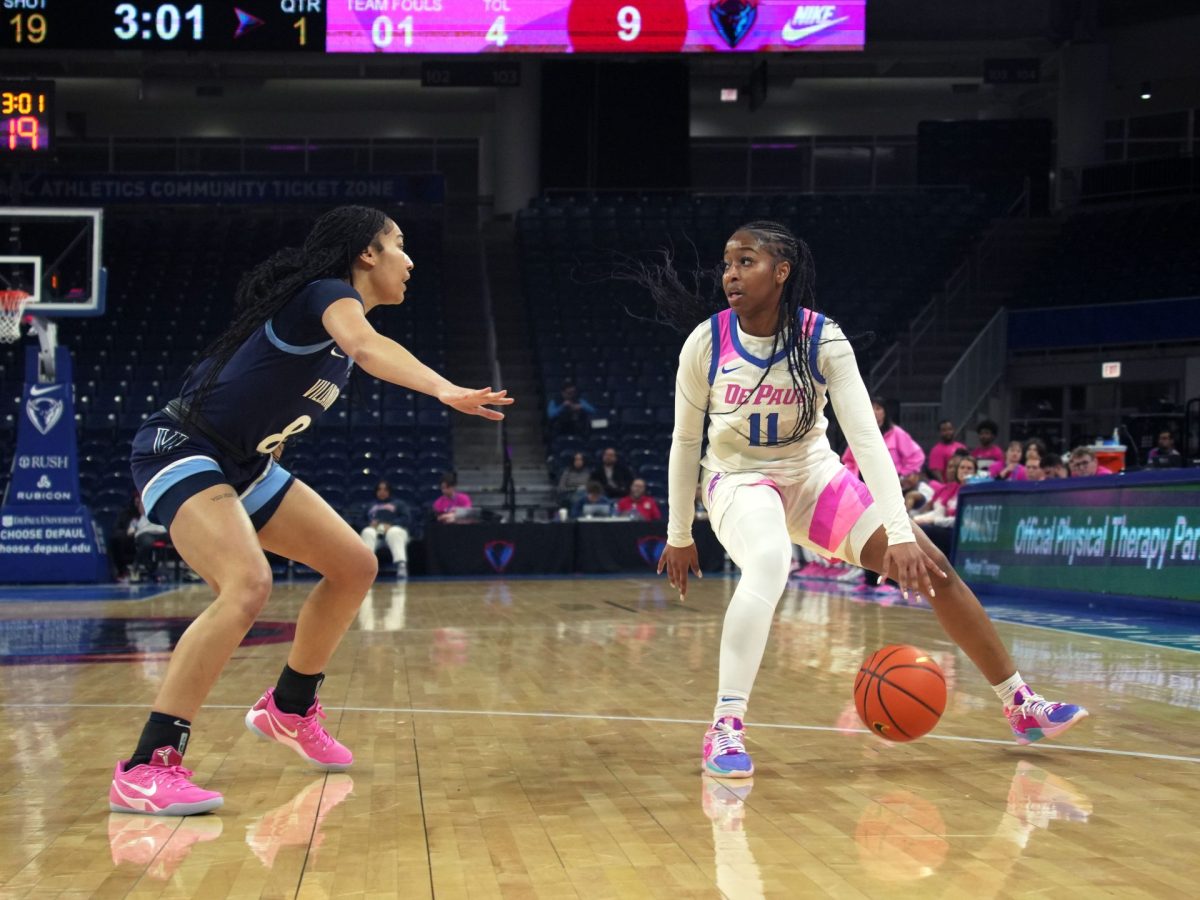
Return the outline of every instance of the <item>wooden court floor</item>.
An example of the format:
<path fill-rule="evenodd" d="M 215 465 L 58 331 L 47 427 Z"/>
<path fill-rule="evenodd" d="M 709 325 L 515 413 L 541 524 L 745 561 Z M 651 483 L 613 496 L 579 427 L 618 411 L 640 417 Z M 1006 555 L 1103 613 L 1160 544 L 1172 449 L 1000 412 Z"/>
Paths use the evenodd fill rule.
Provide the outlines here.
<path fill-rule="evenodd" d="M 187 760 L 199 783 L 224 792 L 227 804 L 214 815 L 171 820 L 108 813 L 106 793 L 114 761 L 129 752 L 163 669 L 172 636 L 208 601 L 205 588 L 190 586 L 141 602 L 0 603 L 0 649 L 47 647 L 48 653 L 0 668 L 0 897 L 729 898 L 794 897 L 1194 897 L 1200 894 L 1200 654 L 1018 625 L 999 625 L 1026 676 L 1045 693 L 1083 703 L 1094 713 L 1058 747 L 1021 748 L 1011 742 L 989 686 L 941 634 L 930 612 L 790 589 L 783 600 L 751 707 L 748 737 L 758 771 L 751 785 L 701 777 L 698 750 L 714 694 L 719 627 L 733 582 L 710 576 L 679 606 L 659 582 L 643 579 L 414 582 L 376 585 L 329 671 L 322 695 L 331 728 L 358 756 L 348 774 L 325 775 L 247 732 L 241 717 L 284 664 L 287 626 L 305 592 L 304 584 L 279 586 L 253 643 L 241 647 L 196 724 Z M 952 685 L 947 713 L 933 736 L 908 745 L 888 745 L 859 727 L 851 702 L 852 677 L 865 654 L 890 641 L 915 643 L 935 654 Z"/>

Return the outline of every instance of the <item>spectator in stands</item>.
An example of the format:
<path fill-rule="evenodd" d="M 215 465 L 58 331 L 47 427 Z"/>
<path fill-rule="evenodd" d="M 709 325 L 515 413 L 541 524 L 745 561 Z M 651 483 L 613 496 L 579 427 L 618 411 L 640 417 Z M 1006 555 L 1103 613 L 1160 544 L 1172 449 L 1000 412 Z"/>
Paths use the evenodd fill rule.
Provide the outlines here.
<path fill-rule="evenodd" d="M 560 507 L 570 507 L 576 498 L 584 493 L 592 476 L 587 467 L 585 454 L 577 451 L 573 456 L 571 464 L 561 472 L 557 487 L 558 495 L 558 502 Z"/>
<path fill-rule="evenodd" d="M 362 519 L 367 523 L 359 534 L 372 553 L 377 552 L 380 542 L 386 543 L 396 568 L 396 576 L 404 579 L 407 575 L 407 544 L 409 537 L 407 528 L 410 518 L 407 504 L 393 497 L 389 482 L 380 479 L 375 490 L 375 499 L 367 505 Z"/>
<path fill-rule="evenodd" d="M 1080 445 L 1071 451 L 1069 464 L 1070 474 L 1073 478 L 1115 474 L 1109 468 L 1100 465 L 1094 452 L 1090 447 Z"/>
<path fill-rule="evenodd" d="M 994 443 L 998 432 L 998 427 L 994 421 L 984 420 L 978 423 L 975 429 L 980 444 L 971 450 L 971 456 L 977 460 L 981 472 L 989 472 L 992 466 L 1003 466 L 1005 453 Z"/>
<path fill-rule="evenodd" d="M 584 495 L 576 499 L 572 506 L 571 515 L 573 519 L 590 518 L 606 518 L 613 517 L 616 512 L 614 504 L 605 494 L 603 484 L 596 480 L 592 480 L 588 484 Z"/>
<path fill-rule="evenodd" d="M 1148 458 L 1148 464 L 1153 467 L 1179 467 L 1184 464 L 1183 455 L 1175 448 L 1173 433 L 1169 430 L 1164 430 L 1159 433 L 1156 446 L 1149 451 Z"/>
<path fill-rule="evenodd" d="M 1046 479 L 1046 473 L 1042 466 L 1042 462 L 1041 458 L 1035 457 L 1033 460 L 1027 459 L 1025 463 L 1026 480 L 1031 481 L 1042 481 Z"/>
<path fill-rule="evenodd" d="M 929 509 L 912 517 L 912 521 L 918 524 L 943 553 L 948 553 L 954 542 L 954 517 L 959 513 L 959 489 L 978 474 L 977 464 L 972 456 L 959 456 L 953 481 L 948 481 L 938 489 L 929 505 Z"/>
<path fill-rule="evenodd" d="M 321 574 L 298 613 L 293 641 L 278 679 L 246 712 L 246 726 L 264 739 L 281 744 L 324 770 L 345 770 L 354 755 L 324 729 L 317 693 L 324 671 L 374 580 L 377 562 L 354 529 L 316 493 L 272 458 L 287 439 L 315 424 L 346 387 L 352 369 L 431 396 L 457 411 L 498 421 L 504 416 L 488 406 L 512 403 L 503 391 L 462 389 L 416 359 L 405 347 L 375 330 L 366 316 L 378 307 L 403 304 L 413 264 L 398 225 L 379 210 L 345 205 L 319 216 L 301 246 L 281 249 L 241 277 L 221 335 L 194 359 L 177 397 L 145 420 L 132 439 L 132 473 L 150 519 L 168 528 L 176 551 L 216 591 L 210 606 L 196 613 L 175 647 L 132 756 L 117 763 L 110 781 L 110 807 L 150 815 L 200 814 L 222 806 L 222 795 L 196 786 L 184 765 L 184 751 L 196 743 L 190 727 L 214 683 L 268 601 L 273 583 L 266 552 L 300 561 Z"/>
<path fill-rule="evenodd" d="M 628 495 L 633 474 L 629 467 L 619 460 L 617 450 L 611 446 L 603 451 L 600 465 L 595 468 L 592 473 L 592 478 L 602 484 L 606 495 L 611 499 L 617 499 Z"/>
<path fill-rule="evenodd" d="M 648 521 L 654 521 L 661 520 L 662 516 L 659 506 L 652 496 L 646 495 L 646 482 L 640 478 L 636 478 L 631 482 L 629 495 L 620 499 L 616 504 L 617 514 Z"/>
<path fill-rule="evenodd" d="M 1024 456 L 1023 460 L 1028 470 L 1031 464 L 1036 462 L 1040 465 L 1044 459 L 1048 456 L 1048 451 L 1044 442 L 1038 438 L 1032 438 L 1025 442 Z"/>
<path fill-rule="evenodd" d="M 956 439 L 956 429 L 952 420 L 946 419 L 939 422 L 939 440 L 930 450 L 928 457 L 927 473 L 931 482 L 941 483 L 950 457 L 959 449 L 966 450 L 966 446 Z"/>
<path fill-rule="evenodd" d="M 915 489 L 920 480 L 920 473 L 925 461 L 925 453 L 912 437 L 899 426 L 892 423 L 887 412 L 886 401 L 878 396 L 871 400 L 875 418 L 900 480 L 902 490 L 906 491 Z M 861 475 L 851 447 L 847 447 L 842 456 L 843 465 L 855 476 Z"/>
<path fill-rule="evenodd" d="M 437 521 L 446 524 L 462 521 L 467 518 L 467 511 L 471 510 L 473 506 L 470 496 L 457 490 L 457 475 L 453 472 L 445 472 L 442 477 L 440 483 L 441 496 L 436 499 L 433 504 L 433 511 Z"/>
<path fill-rule="evenodd" d="M 1055 453 L 1052 453 L 1042 458 L 1042 462 L 1043 480 L 1066 479 L 1069 474 L 1065 462 L 1059 454 Z"/>
<path fill-rule="evenodd" d="M 957 471 L 961 460 L 968 457 L 968 452 L 965 446 L 946 458 L 944 467 L 938 474 L 939 478 L 932 480 L 923 480 L 913 489 L 905 493 L 906 506 L 912 515 L 921 510 L 926 510 L 936 494 L 944 485 L 957 483 Z"/>
<path fill-rule="evenodd" d="M 943 484 L 935 494 L 930 504 L 930 509 L 913 516 L 913 521 L 922 526 L 933 542 L 944 552 L 948 552 L 952 543 L 952 534 L 957 508 L 957 499 L 961 486 L 974 478 L 977 474 L 976 460 L 968 455 L 959 458 L 954 480 Z"/>
<path fill-rule="evenodd" d="M 547 413 L 551 428 L 551 433 L 556 436 L 567 435 L 586 437 L 590 432 L 590 423 L 595 413 L 595 407 L 580 396 L 577 386 L 569 380 L 563 383 L 560 399 L 552 399 L 548 402 Z"/>
<path fill-rule="evenodd" d="M 1009 442 L 1004 454 L 1004 461 L 1002 467 L 993 466 L 989 474 L 995 480 L 1003 480 L 1018 481 L 1027 480 L 1027 473 L 1026 466 L 1021 463 L 1024 452 L 1024 447 L 1021 441 L 1014 440 Z"/>
<path fill-rule="evenodd" d="M 136 556 L 136 545 L 130 525 L 141 515 L 139 496 L 135 490 L 131 495 L 129 504 L 116 518 L 109 532 L 107 543 L 111 574 L 114 579 L 120 581 L 128 578 Z"/>
<path fill-rule="evenodd" d="M 156 579 L 159 560 L 154 552 L 156 544 L 167 541 L 168 528 L 150 520 L 145 510 L 140 495 L 135 498 L 137 517 L 131 520 L 127 527 L 127 531 L 133 538 L 135 546 L 135 560 L 130 572 L 130 582 Z"/>

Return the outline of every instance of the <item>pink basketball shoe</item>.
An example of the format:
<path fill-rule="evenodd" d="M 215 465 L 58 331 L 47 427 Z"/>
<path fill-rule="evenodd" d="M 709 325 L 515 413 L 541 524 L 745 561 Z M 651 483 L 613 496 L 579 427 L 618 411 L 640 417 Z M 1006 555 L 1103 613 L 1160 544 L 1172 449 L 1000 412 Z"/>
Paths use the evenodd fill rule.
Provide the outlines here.
<path fill-rule="evenodd" d="M 751 759 L 745 748 L 744 739 L 744 728 L 742 720 L 731 716 L 719 718 L 706 732 L 703 743 L 702 762 L 703 770 L 713 776 L 727 778 L 747 778 L 753 775 L 754 769 Z"/>
<path fill-rule="evenodd" d="M 187 816 L 211 811 L 222 806 L 223 798 L 220 793 L 204 790 L 191 783 L 192 771 L 182 767 L 182 755 L 170 746 L 155 750 L 151 762 L 127 769 L 125 760 L 117 763 L 110 789 L 110 809 L 115 812 L 135 813 L 164 816 Z"/>
<path fill-rule="evenodd" d="M 265 739 L 275 741 L 289 747 L 315 767 L 328 771 L 344 771 L 353 763 L 352 752 L 331 736 L 319 721 L 326 717 L 319 702 L 315 700 L 305 716 L 285 713 L 279 710 L 275 703 L 272 689 L 268 689 L 260 699 L 246 714 L 245 721 L 248 729 Z"/>
<path fill-rule="evenodd" d="M 1049 737 L 1053 739 L 1089 715 L 1087 710 L 1078 705 L 1048 701 L 1039 695 L 1031 693 L 1024 694 L 1024 687 L 1015 699 L 1022 700 L 1018 705 L 1006 706 L 1004 711 L 1018 744 L 1027 745 Z"/>

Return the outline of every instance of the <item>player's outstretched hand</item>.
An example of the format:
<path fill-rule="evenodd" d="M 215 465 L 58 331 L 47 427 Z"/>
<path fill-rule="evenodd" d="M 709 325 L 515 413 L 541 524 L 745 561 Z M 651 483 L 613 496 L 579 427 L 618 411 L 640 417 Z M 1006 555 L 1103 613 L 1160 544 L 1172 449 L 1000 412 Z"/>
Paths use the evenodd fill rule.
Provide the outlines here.
<path fill-rule="evenodd" d="M 908 599 L 910 591 L 918 592 L 928 598 L 935 597 L 932 575 L 947 576 L 929 556 L 914 542 L 890 545 L 885 552 L 883 563 L 883 576 L 896 580 L 904 597 Z"/>
<path fill-rule="evenodd" d="M 685 547 L 665 546 L 658 562 L 658 574 L 667 571 L 670 586 L 678 588 L 681 602 L 686 600 L 687 587 L 689 571 L 694 572 L 698 578 L 702 578 L 696 545 L 693 543 Z"/>
<path fill-rule="evenodd" d="M 507 396 L 507 390 L 494 391 L 489 387 L 475 390 L 457 387 L 451 387 L 441 392 L 438 397 L 441 402 L 465 414 L 480 416 L 492 420 L 502 420 L 505 416 L 500 412 L 486 407 L 490 406 L 504 406 L 513 404 L 514 399 Z"/>

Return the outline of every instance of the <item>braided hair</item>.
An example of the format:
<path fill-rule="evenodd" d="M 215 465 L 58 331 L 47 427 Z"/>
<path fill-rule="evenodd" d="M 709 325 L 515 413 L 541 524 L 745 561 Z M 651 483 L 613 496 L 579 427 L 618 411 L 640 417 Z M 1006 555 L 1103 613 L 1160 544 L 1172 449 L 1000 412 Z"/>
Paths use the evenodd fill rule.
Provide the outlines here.
<path fill-rule="evenodd" d="M 752 234 L 776 261 L 790 263 L 790 271 L 783 285 L 769 358 L 773 359 L 780 348 L 786 348 L 786 364 L 800 409 L 792 433 L 779 438 L 778 445 L 795 444 L 816 425 L 816 388 L 810 366 L 811 337 L 803 332 L 800 310 L 815 308 L 815 265 L 809 247 L 782 223 L 760 220 L 741 225 L 736 231 Z M 637 262 L 627 267 L 617 276 L 638 283 L 649 292 L 655 305 L 658 321 L 685 332 L 724 306 L 719 270 L 699 270 L 682 278 L 675 269 L 671 252 L 663 250 L 663 264 Z M 745 401 L 727 411 L 717 413 L 689 400 L 697 408 L 704 409 L 711 415 L 729 415 L 740 410 Z M 747 396 L 753 396 L 771 371 L 768 367 L 763 369 L 758 382 Z"/>
<path fill-rule="evenodd" d="M 198 412 L 226 365 L 245 341 L 257 328 L 270 319 L 306 284 L 321 278 L 339 278 L 350 282 L 354 260 L 368 248 L 383 249 L 377 237 L 386 227 L 388 219 L 382 211 L 360 206 L 342 206 L 329 211 L 317 219 L 301 247 L 282 249 L 250 270 L 241 278 L 235 294 L 234 318 L 225 331 L 204 350 L 200 357 L 188 370 L 185 381 L 203 368 L 203 374 L 188 403 L 188 418 Z"/>

